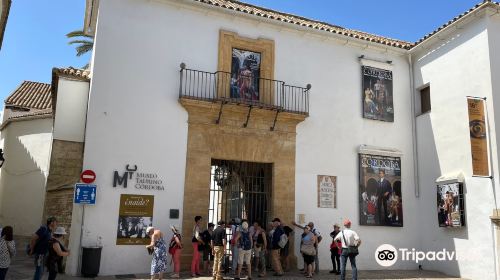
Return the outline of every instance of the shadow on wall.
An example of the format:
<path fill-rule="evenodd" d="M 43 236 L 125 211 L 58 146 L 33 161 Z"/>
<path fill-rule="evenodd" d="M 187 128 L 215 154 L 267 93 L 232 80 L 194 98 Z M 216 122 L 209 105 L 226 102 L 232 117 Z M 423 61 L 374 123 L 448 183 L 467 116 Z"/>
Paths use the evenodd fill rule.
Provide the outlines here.
<path fill-rule="evenodd" d="M 417 143 L 419 164 L 419 181 L 420 185 L 419 208 L 418 213 L 419 217 L 420 229 L 418 234 L 421 236 L 421 248 L 417 250 L 427 252 L 434 251 L 438 252 L 444 249 L 449 252 L 456 252 L 455 239 L 469 239 L 467 228 L 451 228 L 439 227 L 438 214 L 437 189 L 436 179 L 442 175 L 442 168 L 440 163 L 435 140 L 437 136 L 432 124 L 432 113 L 428 113 L 417 117 Z M 421 262 L 422 267 L 427 270 L 436 270 L 451 275 L 456 276 L 460 276 L 460 269 L 457 260 L 437 261 L 426 261 Z"/>
<path fill-rule="evenodd" d="M 435 44 L 433 48 L 426 48 L 427 53 L 421 55 L 417 60 L 417 61 L 423 65 L 433 62 L 433 61 L 442 57 L 459 46 L 463 44 L 468 42 L 475 37 L 480 35 L 486 29 L 485 25 L 478 22 L 476 22 L 470 26 L 473 28 L 467 29 L 462 29 L 466 31 L 462 31 L 458 32 L 446 40 L 440 41 L 440 44 Z M 487 44 L 487 40 L 485 37 L 485 41 Z"/>
<path fill-rule="evenodd" d="M 49 127 L 42 124 L 43 120 L 39 120 L 41 121 L 12 123 L 2 132 L 4 140 L 5 163 L 0 170 L 1 174 L 0 183 L 0 209 L 2 225 L 13 225 L 15 236 L 30 236 L 37 228 L 40 224 L 42 215 L 48 159 L 51 135 Z M 50 119 L 47 123 L 51 123 Z"/>

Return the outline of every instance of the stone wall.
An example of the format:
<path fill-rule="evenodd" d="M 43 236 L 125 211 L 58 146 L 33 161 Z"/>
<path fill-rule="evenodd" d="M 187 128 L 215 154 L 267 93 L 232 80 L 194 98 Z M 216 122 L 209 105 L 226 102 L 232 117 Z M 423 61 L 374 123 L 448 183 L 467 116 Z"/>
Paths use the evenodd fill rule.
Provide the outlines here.
<path fill-rule="evenodd" d="M 52 148 L 49 171 L 46 190 L 47 190 L 44 209 L 44 221 L 48 217 L 53 216 L 57 218 L 60 226 L 65 227 L 68 234 L 66 237 L 66 244 L 69 244 L 73 205 L 74 184 L 78 182 L 82 171 L 84 143 L 65 141 L 54 139 L 53 141 Z"/>
<path fill-rule="evenodd" d="M 248 110 L 246 106 L 224 105 L 219 125 L 215 123 L 220 109 L 220 104 L 185 99 L 181 99 L 181 103 L 189 113 L 188 145 L 184 194 L 184 203 L 182 232 L 184 241 L 181 264 L 187 269 L 190 263 L 193 249 L 190 244 L 195 215 L 201 215 L 206 219 L 208 214 L 211 159 L 218 159 L 252 162 L 273 163 L 272 177 L 271 214 L 269 218 L 278 217 L 284 222 L 294 221 L 295 205 L 295 169 L 296 125 L 305 119 L 304 115 L 281 113 L 278 117 L 276 127 L 274 131 L 269 130 L 273 123 L 276 112 L 271 110 L 257 109 L 252 109 L 247 128 L 242 127 L 247 118 Z M 290 251 L 293 252 L 293 239 Z M 292 264 L 296 261 L 292 255 Z"/>
<path fill-rule="evenodd" d="M 69 238 L 69 234 L 71 226 L 73 203 L 73 188 L 63 188 L 63 189 L 48 191 L 46 194 L 45 204 L 45 208 L 44 212 L 46 217 L 55 216 L 58 220 L 58 226 L 63 226 L 68 234 L 65 241 L 68 242 Z"/>
<path fill-rule="evenodd" d="M 63 187 L 73 186 L 77 182 L 79 181 L 80 173 L 82 172 L 83 156 L 84 143 L 77 142 L 65 141 L 55 139 L 53 140 L 49 174 L 47 180 L 47 191 L 49 191 Z"/>

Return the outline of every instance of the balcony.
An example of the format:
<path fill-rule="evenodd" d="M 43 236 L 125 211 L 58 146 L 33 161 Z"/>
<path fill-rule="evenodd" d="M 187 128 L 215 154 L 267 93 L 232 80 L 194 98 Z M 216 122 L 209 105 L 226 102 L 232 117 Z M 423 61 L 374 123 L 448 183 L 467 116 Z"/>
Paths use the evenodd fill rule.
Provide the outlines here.
<path fill-rule="evenodd" d="M 233 73 L 223 71 L 211 72 L 189 69 L 182 62 L 180 72 L 180 78 L 179 99 L 191 99 L 217 103 L 238 105 L 247 106 L 251 109 L 256 108 L 276 111 L 276 114 L 284 112 L 309 116 L 309 93 L 311 86 L 302 87 L 289 85 L 282 81 L 250 76 L 240 75 L 237 77 Z"/>

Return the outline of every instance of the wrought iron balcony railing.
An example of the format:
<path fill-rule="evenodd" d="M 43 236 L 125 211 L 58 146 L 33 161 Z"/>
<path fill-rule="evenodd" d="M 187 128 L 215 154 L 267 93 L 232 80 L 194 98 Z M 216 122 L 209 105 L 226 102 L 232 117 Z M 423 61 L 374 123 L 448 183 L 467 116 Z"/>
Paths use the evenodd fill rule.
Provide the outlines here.
<path fill-rule="evenodd" d="M 203 100 L 213 102 L 222 102 L 267 109 L 306 115 L 309 115 L 309 92 L 312 86 L 301 87 L 288 85 L 282 81 L 244 75 L 220 71 L 214 72 L 210 72 L 188 69 L 181 63 L 179 98 Z"/>

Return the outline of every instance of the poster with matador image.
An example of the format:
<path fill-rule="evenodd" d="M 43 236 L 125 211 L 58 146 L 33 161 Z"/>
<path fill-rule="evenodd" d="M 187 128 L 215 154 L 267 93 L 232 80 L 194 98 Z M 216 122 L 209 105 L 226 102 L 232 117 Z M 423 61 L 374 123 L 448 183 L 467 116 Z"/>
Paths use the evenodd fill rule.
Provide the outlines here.
<path fill-rule="evenodd" d="M 393 91 L 393 75 L 392 71 L 366 66 L 362 66 L 362 83 L 363 113 L 363 117 L 369 119 L 393 122 L 394 120 Z"/>
<path fill-rule="evenodd" d="M 360 224 L 374 226 L 386 226 L 403 227 L 403 222 L 402 188 L 401 179 L 401 158 L 397 157 L 365 154 L 359 154 L 359 182 L 359 202 Z"/>
<path fill-rule="evenodd" d="M 146 232 L 147 227 L 152 226 L 153 219 L 154 199 L 153 195 L 120 194 L 120 204 L 117 231 L 117 238 L 116 245 L 146 245 L 150 244 L 150 239 Z"/>

